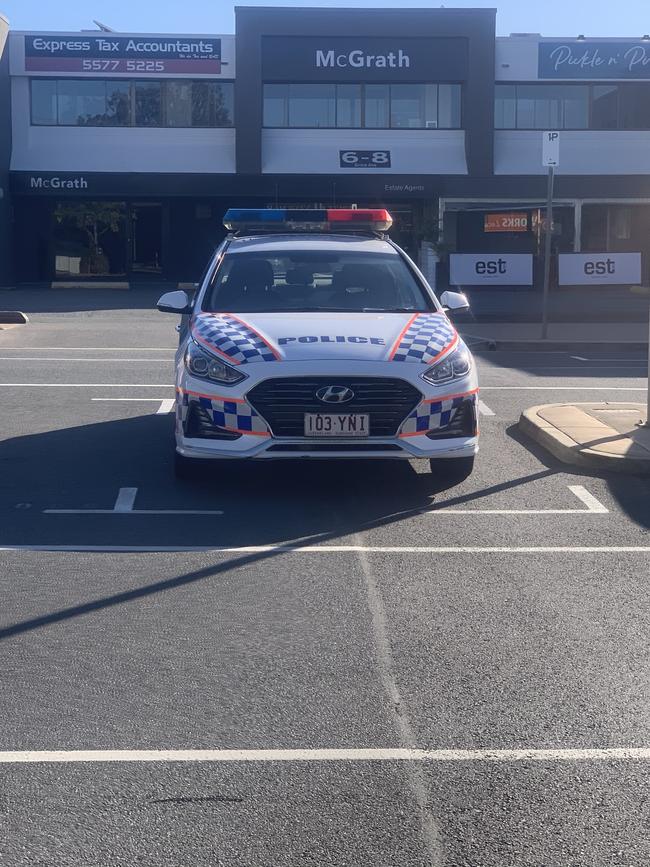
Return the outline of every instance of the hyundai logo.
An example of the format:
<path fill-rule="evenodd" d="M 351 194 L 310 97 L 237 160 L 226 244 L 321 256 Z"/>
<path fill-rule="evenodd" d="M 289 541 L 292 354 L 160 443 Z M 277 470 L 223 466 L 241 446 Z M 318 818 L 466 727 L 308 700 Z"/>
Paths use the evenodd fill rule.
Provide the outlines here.
<path fill-rule="evenodd" d="M 348 387 L 331 385 L 323 387 L 316 392 L 316 398 L 325 403 L 335 404 L 346 403 L 354 399 L 355 395 L 352 389 Z"/>

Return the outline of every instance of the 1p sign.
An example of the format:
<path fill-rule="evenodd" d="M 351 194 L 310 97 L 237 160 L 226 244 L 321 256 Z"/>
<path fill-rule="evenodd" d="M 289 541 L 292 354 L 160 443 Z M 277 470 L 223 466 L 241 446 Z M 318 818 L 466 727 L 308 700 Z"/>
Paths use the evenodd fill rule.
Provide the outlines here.
<path fill-rule="evenodd" d="M 542 164 L 546 167 L 558 167 L 560 159 L 560 133 L 555 131 L 548 131 L 543 133 L 542 158 Z"/>

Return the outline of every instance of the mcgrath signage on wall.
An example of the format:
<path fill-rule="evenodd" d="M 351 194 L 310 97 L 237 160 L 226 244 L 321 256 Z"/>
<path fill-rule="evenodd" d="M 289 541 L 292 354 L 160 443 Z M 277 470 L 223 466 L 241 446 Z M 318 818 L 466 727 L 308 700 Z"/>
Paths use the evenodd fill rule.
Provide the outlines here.
<path fill-rule="evenodd" d="M 512 285 L 521 286 L 532 285 L 533 279 L 533 254 L 489 254 L 450 254 L 450 284 L 456 286 L 477 286 L 484 285 L 503 286 Z"/>
<path fill-rule="evenodd" d="M 340 37 L 286 37 L 264 36 L 262 40 L 262 73 L 264 81 L 366 81 L 461 81 L 466 78 L 468 50 L 467 42 L 464 38 Z"/>
<path fill-rule="evenodd" d="M 641 282 L 641 253 L 600 253 L 578 254 L 559 254 L 559 285 L 613 285 L 636 284 Z"/>
<path fill-rule="evenodd" d="M 35 73 L 45 73 L 132 74 L 143 75 L 167 73 L 182 74 L 219 74 L 221 70 L 221 39 L 212 37 L 200 36 L 117 36 L 111 33 L 91 34 L 82 33 L 73 35 L 59 34 L 26 35 L 24 39 L 25 71 Z"/>
<path fill-rule="evenodd" d="M 563 42 L 540 42 L 538 50 L 538 74 L 540 79 L 650 79 L 650 42 L 636 42 L 624 40 L 612 42 L 582 40 Z"/>

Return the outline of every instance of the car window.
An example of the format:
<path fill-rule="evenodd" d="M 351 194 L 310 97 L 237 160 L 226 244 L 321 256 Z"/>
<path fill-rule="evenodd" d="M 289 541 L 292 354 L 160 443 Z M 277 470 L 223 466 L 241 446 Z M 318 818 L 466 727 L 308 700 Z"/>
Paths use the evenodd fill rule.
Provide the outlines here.
<path fill-rule="evenodd" d="M 206 293 L 202 306 L 203 311 L 218 312 L 236 311 L 250 312 L 338 310 L 356 312 L 369 310 L 390 311 L 424 311 L 436 308 L 401 257 L 394 254 L 313 250 L 289 252 L 270 251 L 266 254 L 259 252 L 227 254 Z"/>

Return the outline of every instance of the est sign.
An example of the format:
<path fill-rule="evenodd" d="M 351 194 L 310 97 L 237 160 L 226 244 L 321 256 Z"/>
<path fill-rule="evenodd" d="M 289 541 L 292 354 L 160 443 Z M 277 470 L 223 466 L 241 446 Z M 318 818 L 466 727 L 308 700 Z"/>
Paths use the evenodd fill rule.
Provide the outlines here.
<path fill-rule="evenodd" d="M 578 254 L 559 254 L 559 285 L 618 285 L 635 284 L 641 282 L 641 252 L 632 253 L 600 253 Z"/>
<path fill-rule="evenodd" d="M 556 131 L 548 131 L 543 133 L 542 154 L 542 162 L 544 167 L 555 167 L 559 166 L 560 156 L 560 133 Z"/>
<path fill-rule="evenodd" d="M 533 279 L 533 254 L 489 254 L 450 254 L 450 284 L 456 286 L 470 286 L 491 285 L 498 286 L 513 285 L 517 286 L 532 285 Z"/>

